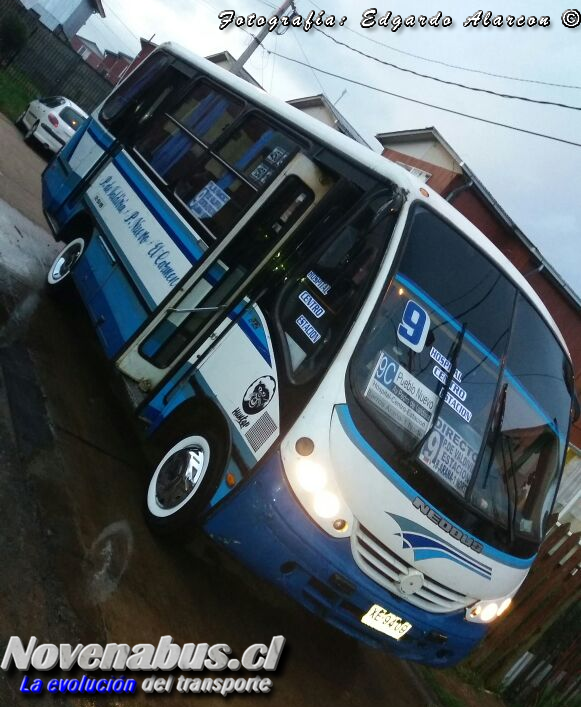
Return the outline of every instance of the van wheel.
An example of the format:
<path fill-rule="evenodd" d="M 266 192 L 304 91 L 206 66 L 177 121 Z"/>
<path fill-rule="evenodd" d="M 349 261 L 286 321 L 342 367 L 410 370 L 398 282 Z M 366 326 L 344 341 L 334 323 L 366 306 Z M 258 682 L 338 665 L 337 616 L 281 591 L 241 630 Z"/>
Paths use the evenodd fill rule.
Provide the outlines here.
<path fill-rule="evenodd" d="M 19 116 L 16 120 L 15 125 L 18 129 L 22 129 L 23 127 L 23 120 L 28 110 L 24 110 Z"/>
<path fill-rule="evenodd" d="M 170 416 L 157 436 L 157 447 L 164 444 L 164 440 L 174 440 L 165 444 L 165 451 L 155 466 L 147 491 L 145 509 L 146 520 L 151 529 L 158 534 L 186 540 L 194 529 L 206 509 L 220 482 L 225 469 L 227 460 L 227 444 L 213 427 L 200 416 L 195 415 L 189 422 L 190 433 L 184 435 L 177 432 Z"/>
<path fill-rule="evenodd" d="M 38 127 L 40 121 L 36 121 L 26 132 L 24 136 L 24 141 L 28 143 L 30 143 L 31 142 Z"/>
<path fill-rule="evenodd" d="M 86 247 L 85 239 L 81 238 L 76 238 L 66 245 L 54 260 L 49 269 L 47 276 L 48 292 L 52 295 L 58 295 L 62 294 L 71 286 L 72 282 L 71 274 L 82 255 Z"/>

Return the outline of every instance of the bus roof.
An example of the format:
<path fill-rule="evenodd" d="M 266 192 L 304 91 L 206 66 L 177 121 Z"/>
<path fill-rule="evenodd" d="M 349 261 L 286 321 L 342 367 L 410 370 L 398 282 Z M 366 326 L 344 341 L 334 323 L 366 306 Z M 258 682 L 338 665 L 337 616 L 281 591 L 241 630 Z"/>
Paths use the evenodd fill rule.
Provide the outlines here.
<path fill-rule="evenodd" d="M 550 313 L 540 298 L 522 274 L 484 234 L 457 210 L 429 187 L 413 176 L 406 170 L 388 159 L 328 126 L 311 116 L 255 87 L 241 78 L 173 42 L 168 42 L 159 46 L 158 50 L 165 50 L 196 67 L 254 103 L 279 116 L 319 143 L 341 154 L 380 178 L 389 180 L 408 191 L 411 197 L 426 202 L 460 230 L 497 264 L 534 305 L 553 331 L 570 359 L 570 353 L 561 333 Z M 420 188 L 429 193 L 428 197 L 421 193 Z"/>

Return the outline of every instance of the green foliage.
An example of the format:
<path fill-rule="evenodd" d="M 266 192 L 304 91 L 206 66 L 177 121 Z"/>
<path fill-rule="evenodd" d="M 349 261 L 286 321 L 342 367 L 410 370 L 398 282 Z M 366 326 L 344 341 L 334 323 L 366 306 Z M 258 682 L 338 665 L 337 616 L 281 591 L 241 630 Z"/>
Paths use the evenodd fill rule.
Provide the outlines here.
<path fill-rule="evenodd" d="M 40 92 L 35 87 L 30 84 L 24 76 L 19 73 L 0 69 L 0 112 L 5 114 L 10 120 L 15 121 L 25 109 L 29 102 L 39 96 Z"/>
<path fill-rule="evenodd" d="M 7 14 L 0 22 L 0 58 L 4 61 L 9 59 L 24 47 L 27 41 L 27 30 L 25 25 L 19 17 L 13 14 Z"/>
<path fill-rule="evenodd" d="M 552 689 L 545 689 L 534 703 L 534 707 L 581 707 L 581 697 L 575 697 L 564 702 L 563 699 L 557 691 Z"/>
<path fill-rule="evenodd" d="M 576 637 L 581 634 L 581 602 L 574 604 L 561 616 L 553 624 L 543 635 L 536 645 L 532 650 L 539 655 L 558 654 L 572 644 Z"/>
<path fill-rule="evenodd" d="M 486 687 L 486 683 L 481 673 L 467 667 L 467 662 L 466 661 L 452 669 L 452 672 L 456 674 L 460 682 L 463 682 L 477 689 L 483 689 Z"/>
<path fill-rule="evenodd" d="M 455 696 L 449 693 L 439 682 L 433 673 L 432 669 L 421 666 L 421 670 L 426 682 L 442 707 L 466 707 L 464 703 Z"/>

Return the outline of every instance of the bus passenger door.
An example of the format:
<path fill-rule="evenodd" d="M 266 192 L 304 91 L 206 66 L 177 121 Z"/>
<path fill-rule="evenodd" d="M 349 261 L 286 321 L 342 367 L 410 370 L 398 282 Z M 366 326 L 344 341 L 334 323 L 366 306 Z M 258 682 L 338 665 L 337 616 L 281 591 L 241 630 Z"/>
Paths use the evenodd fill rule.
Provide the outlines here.
<path fill-rule="evenodd" d="M 333 185 L 334 177 L 325 173 L 303 154 L 299 153 L 290 162 L 277 179 L 267 197 L 260 202 L 253 215 L 233 236 L 226 237 L 214 264 L 201 274 L 195 273 L 161 308 L 133 342 L 123 352 L 115 363 L 125 375 L 137 382 L 143 391 L 151 391 L 188 359 L 194 364 L 215 339 L 240 312 L 262 276 L 266 276 L 266 267 L 274 264 L 282 246 Z"/>

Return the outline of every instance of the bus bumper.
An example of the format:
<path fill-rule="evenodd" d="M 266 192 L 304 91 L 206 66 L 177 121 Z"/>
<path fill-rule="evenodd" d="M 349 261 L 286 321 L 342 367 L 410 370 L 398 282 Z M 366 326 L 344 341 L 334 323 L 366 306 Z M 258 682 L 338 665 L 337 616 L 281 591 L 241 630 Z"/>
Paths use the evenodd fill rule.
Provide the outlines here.
<path fill-rule="evenodd" d="M 328 536 L 309 518 L 293 495 L 285 479 L 280 455 L 276 454 L 256 470 L 252 478 L 224 500 L 206 519 L 204 528 L 211 538 L 260 576 L 277 585 L 302 605 L 340 630 L 372 646 L 389 652 L 401 658 L 440 667 L 450 666 L 464 658 L 486 633 L 486 626 L 465 621 L 463 612 L 448 614 L 432 614 L 412 605 L 379 586 L 359 569 L 352 557 L 349 539 L 338 539 Z M 375 603 L 412 624 L 412 629 L 398 641 L 363 625 L 360 619 Z"/>

